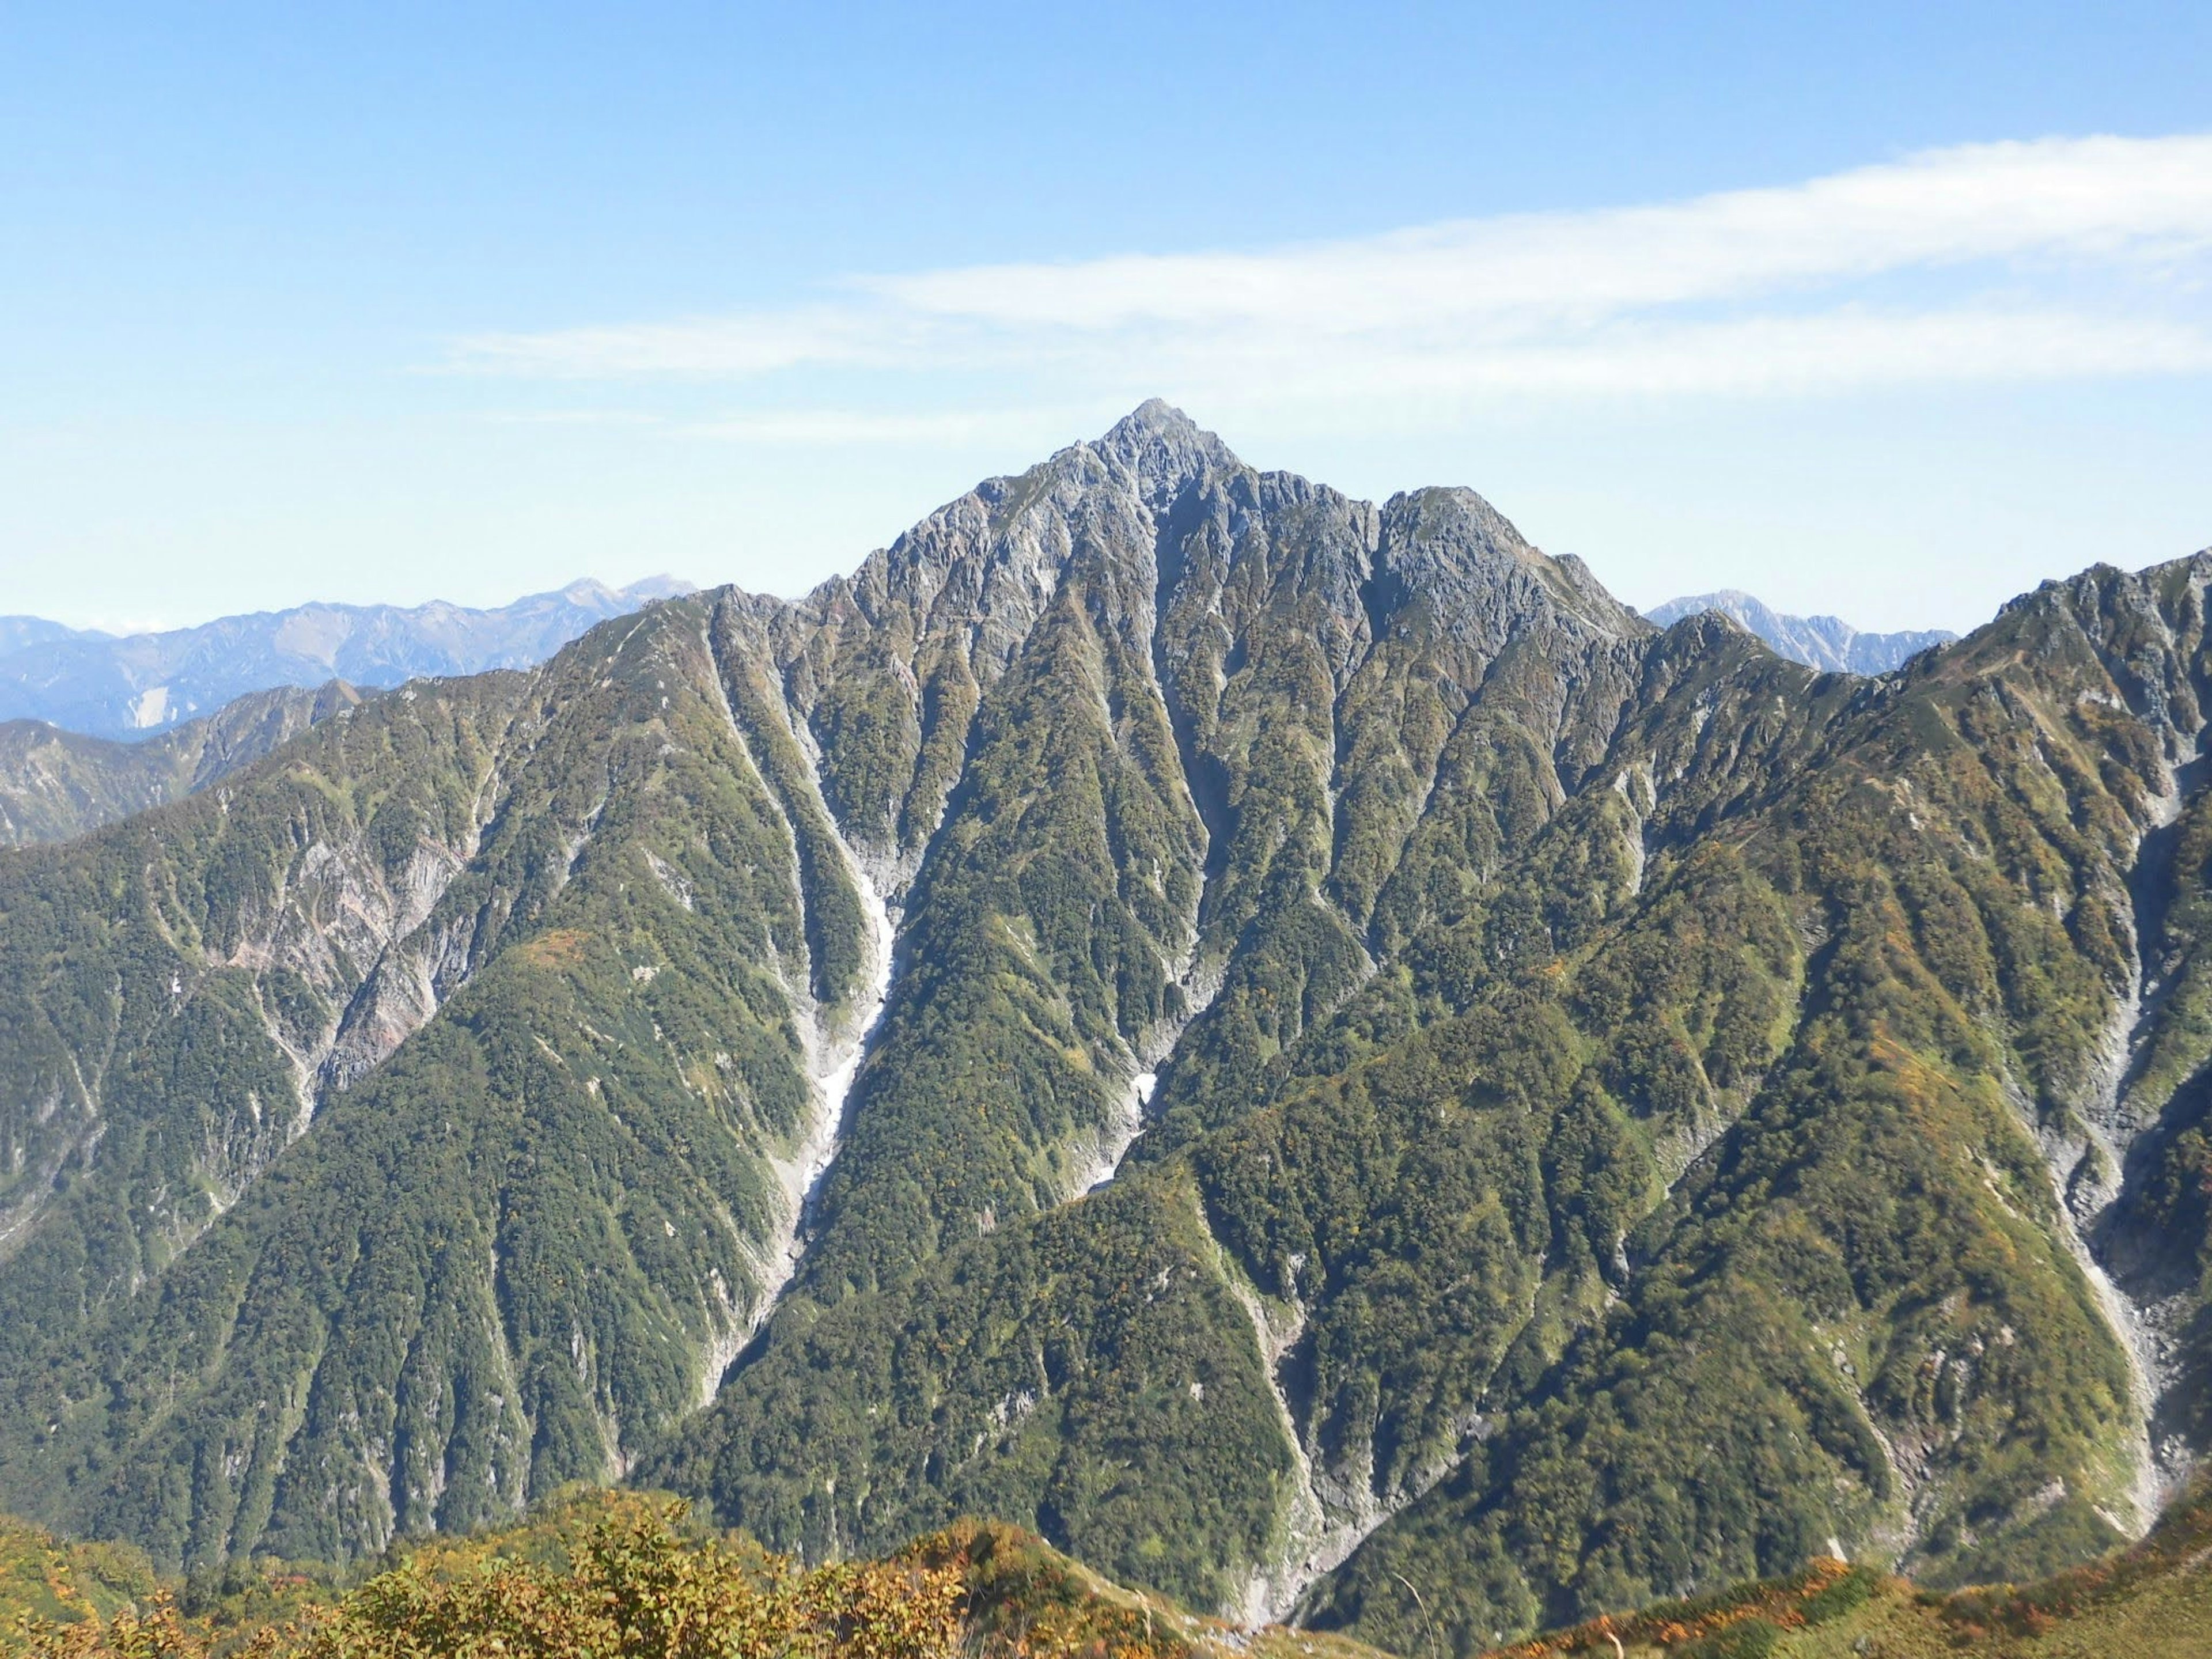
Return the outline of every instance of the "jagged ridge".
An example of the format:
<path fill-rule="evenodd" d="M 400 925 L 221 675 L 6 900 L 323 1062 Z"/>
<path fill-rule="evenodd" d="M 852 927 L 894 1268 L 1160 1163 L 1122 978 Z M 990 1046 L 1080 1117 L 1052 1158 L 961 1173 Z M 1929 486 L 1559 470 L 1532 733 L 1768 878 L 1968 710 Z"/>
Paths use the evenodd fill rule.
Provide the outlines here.
<path fill-rule="evenodd" d="M 535 674 L 385 700 L 204 799 L 0 872 L 17 891 L 121 878 L 156 853 L 115 1025 L 92 1022 L 15 1056 L 26 1147 L 20 1239 L 0 1286 L 22 1311 L 0 1474 L 54 1515 L 142 1537 L 168 1556 L 373 1549 L 393 1532 L 500 1514 L 560 1481 L 646 1467 L 782 1545 L 868 1549 L 971 1510 L 1021 1520 L 1113 1573 L 1218 1605 L 1285 1607 L 1395 1639 L 1399 1573 L 1435 1588 L 1455 1631 L 1488 1632 L 1770 1567 L 1831 1537 L 1954 1573 L 2083 1553 L 2141 1523 L 2139 1488 L 2198 1442 L 2163 1394 L 2158 1446 L 2085 1260 L 2166 1275 L 2175 1377 L 2191 1364 L 2193 1082 L 2206 1051 L 2190 980 L 2198 865 L 2139 855 L 2145 836 L 2194 822 L 2205 560 L 2050 589 L 1890 681 L 1816 680 L 1712 617 L 1655 630 L 1465 491 L 1422 490 L 1375 507 L 1243 464 L 1175 411 L 1148 404 L 1101 440 L 978 489 L 795 605 L 722 590 L 599 629 Z M 242 1066 L 268 1030 L 313 1132 L 257 1163 L 151 1248 L 126 1189 L 207 1190 L 209 1162 L 150 1097 L 128 1109 L 72 1072 L 214 1000 L 288 1008 L 283 969 L 317 1000 L 235 1024 Z M 482 698 L 451 753 L 401 755 L 402 736 Z M 9 970 L 24 1031 L 55 1017 L 28 966 Z M 391 917 L 319 957 L 331 913 Z M 161 1129 L 137 1164 L 116 1162 L 130 1110 Z M 386 817 L 383 801 L 435 778 L 438 805 Z M 249 904 L 210 896 L 250 850 Z M 14 899 L 0 951 L 40 957 Z M 2115 1043 L 2137 1079 L 2112 1099 Z"/>

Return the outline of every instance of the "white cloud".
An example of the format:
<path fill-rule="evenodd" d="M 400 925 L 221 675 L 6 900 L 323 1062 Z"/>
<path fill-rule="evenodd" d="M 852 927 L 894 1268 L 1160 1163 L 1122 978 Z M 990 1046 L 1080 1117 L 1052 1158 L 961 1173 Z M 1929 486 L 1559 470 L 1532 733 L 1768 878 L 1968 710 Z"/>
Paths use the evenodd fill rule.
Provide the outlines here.
<path fill-rule="evenodd" d="M 814 304 L 718 318 L 471 337 L 457 344 L 457 366 L 545 378 L 759 381 L 795 370 L 854 372 L 900 411 L 956 401 L 929 377 L 954 374 L 1060 400 L 1163 390 L 1205 404 L 1333 404 L 1360 398 L 1786 393 L 1877 385 L 2207 372 L 2212 356 L 2197 277 L 2212 244 L 2212 136 L 2045 140 L 1953 148 L 1781 187 L 1600 211 L 1506 216 L 1262 252 L 1126 256 L 1064 264 L 998 264 L 850 279 Z M 817 410 L 755 413 L 718 424 L 721 436 L 842 443 L 945 434 L 968 416 L 951 413 L 837 414 Z"/>
<path fill-rule="evenodd" d="M 1790 188 L 1731 191 L 1674 204 L 1583 213 L 1524 215 L 1440 224 L 1372 238 L 1261 253 L 1121 257 L 1079 264 L 987 266 L 875 280 L 865 286 L 912 313 L 1044 327 L 1097 329 L 1152 322 L 1246 325 L 1263 319 L 1334 332 L 1428 320 L 1580 315 L 1761 294 L 1786 286 L 2039 253 L 2104 260 L 2212 246 L 2212 135 L 2148 140 L 2100 138 L 1968 146 L 1826 177 Z"/>
<path fill-rule="evenodd" d="M 2212 371 L 2212 333 L 2170 321 L 1999 307 L 1962 307 L 1938 313 L 1900 313 L 1844 307 L 1812 315 L 1756 316 L 1711 322 L 1613 324 L 1563 340 L 1366 352 L 1335 349 L 1314 354 L 1293 372 L 1328 386 L 1342 399 L 1553 393 L 1762 395 L 1834 392 L 1875 385 L 1927 385 Z M 1211 366 L 1210 386 L 1237 407 L 1265 408 L 1274 371 L 1255 354 L 1239 367 L 1225 351 Z"/>

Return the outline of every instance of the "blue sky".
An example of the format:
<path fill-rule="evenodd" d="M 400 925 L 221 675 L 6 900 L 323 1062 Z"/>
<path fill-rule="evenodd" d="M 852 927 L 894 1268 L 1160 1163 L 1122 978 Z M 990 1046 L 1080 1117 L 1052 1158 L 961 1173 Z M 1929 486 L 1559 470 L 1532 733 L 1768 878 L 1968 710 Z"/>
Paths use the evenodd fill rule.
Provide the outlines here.
<path fill-rule="evenodd" d="M 1374 496 L 1426 482 L 1471 483 L 1550 551 L 1577 553 L 1632 604 L 1726 585 L 1874 626 L 1972 625 L 2009 593 L 2098 559 L 2138 565 L 2212 544 L 2212 7 L 1194 5 L 0 8 L 0 608 L 105 625 L 171 624 L 312 599 L 495 601 L 589 573 L 618 581 L 659 570 L 789 593 L 841 568 L 981 476 L 1019 468 L 1156 392 L 1177 400 L 1246 456 Z"/>

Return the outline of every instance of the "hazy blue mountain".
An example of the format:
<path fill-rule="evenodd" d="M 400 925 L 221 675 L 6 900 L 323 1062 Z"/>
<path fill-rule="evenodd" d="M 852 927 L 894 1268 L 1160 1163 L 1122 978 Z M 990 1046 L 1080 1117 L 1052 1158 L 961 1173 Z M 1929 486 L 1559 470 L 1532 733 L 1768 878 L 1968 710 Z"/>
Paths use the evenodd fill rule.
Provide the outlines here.
<path fill-rule="evenodd" d="M 1644 614 L 1659 627 L 1709 611 L 1721 612 L 1760 639 L 1780 655 L 1821 671 L 1873 674 L 1887 672 L 1932 646 L 1950 642 L 1959 636 L 1947 630 L 1911 630 L 1887 633 L 1864 633 L 1835 616 L 1802 617 L 1778 612 L 1751 594 L 1735 589 L 1674 599 Z"/>
<path fill-rule="evenodd" d="M 0 616 L 0 655 L 6 655 L 30 646 L 70 639 L 109 637 L 94 631 L 73 629 L 61 623 L 37 617 L 17 615 Z"/>
<path fill-rule="evenodd" d="M 30 719 L 95 737 L 125 738 L 163 731 L 218 709 L 246 693 L 280 686 L 314 687 L 335 678 L 365 685 L 390 685 L 416 678 L 532 666 L 599 622 L 692 590 L 689 584 L 662 575 L 617 589 L 587 580 L 485 611 L 438 601 L 415 607 L 312 604 L 287 610 L 222 617 L 193 628 L 121 637 L 77 631 L 35 617 L 0 617 L 0 720 Z"/>

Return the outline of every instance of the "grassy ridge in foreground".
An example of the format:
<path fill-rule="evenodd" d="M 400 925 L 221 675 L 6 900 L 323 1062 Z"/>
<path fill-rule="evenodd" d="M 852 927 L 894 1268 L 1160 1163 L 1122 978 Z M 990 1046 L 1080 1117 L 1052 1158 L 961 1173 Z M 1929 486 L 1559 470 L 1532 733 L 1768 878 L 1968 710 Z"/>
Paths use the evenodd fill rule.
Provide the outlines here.
<path fill-rule="evenodd" d="M 622 1656 L 630 1659 L 782 1659 L 805 1655 L 861 1655 L 878 1659 L 1213 1659 L 1233 1651 L 1273 1659 L 1378 1659 L 1375 1650 L 1344 1638 L 1279 1629 L 1245 1632 L 1113 1584 L 1017 1528 L 963 1521 L 884 1559 L 804 1568 L 745 1536 L 696 1524 L 680 1499 L 593 1489 L 552 1503 L 523 1526 L 468 1536 L 436 1538 L 351 1572 L 270 1560 L 196 1575 L 180 1587 L 162 1585 L 132 1551 L 63 1545 L 28 1525 L 0 1520 L 0 1651 L 61 1659 L 416 1659 L 444 1655 Z"/>
<path fill-rule="evenodd" d="M 635 1659 L 779 1659 L 795 1655 L 865 1654 L 872 1659 L 1222 1659 L 1233 1651 L 1269 1659 L 1375 1659 L 1377 1650 L 1340 1637 L 1279 1628 L 1243 1632 L 1111 1583 L 1018 1528 L 969 1520 L 928 1535 L 884 1559 L 804 1570 L 740 1534 L 697 1523 L 681 1503 L 632 1492 L 584 1491 L 548 1505 L 522 1527 L 430 1541 L 349 1571 L 268 1561 L 197 1575 L 179 1589 L 164 1588 L 136 1553 L 111 1546 L 64 1546 L 33 1527 L 0 1519 L 0 1650 L 56 1659 L 423 1659 L 446 1655 L 568 1656 L 620 1653 Z M 1800 1571 L 1584 1625 L 1495 1651 L 1490 1659 L 1554 1659 L 1614 1652 L 1684 1659 L 2083 1659 L 2106 1654 L 2212 1655 L 2212 1480 L 2202 1481 L 2141 1545 L 2026 1587 L 2002 1586 L 1937 1595 L 1838 1559 L 1815 1559 Z"/>
<path fill-rule="evenodd" d="M 5 1644 L 21 1620 L 80 1618 L 88 1612 L 105 1617 L 153 1595 L 161 1583 L 143 1553 L 129 1545 L 100 1542 L 63 1544 L 38 1527 L 6 1516 L 0 1516 L 0 1644 Z"/>
<path fill-rule="evenodd" d="M 679 1502 L 633 1492 L 584 1491 L 549 1504 L 521 1527 L 430 1540 L 349 1571 L 268 1561 L 197 1575 L 179 1587 L 163 1587 L 137 1553 L 111 1546 L 67 1546 L 25 1524 L 0 1519 L 0 1650 L 50 1659 L 411 1659 L 498 1653 L 516 1659 L 619 1653 L 635 1659 L 787 1659 L 787 1656 L 861 1654 L 874 1659 L 1379 1659 L 1378 1650 L 1337 1636 L 1275 1627 L 1245 1632 L 1113 1583 L 1017 1528 L 963 1520 L 883 1559 L 804 1569 L 739 1534 L 705 1527 Z M 1615 1652 L 1680 1659 L 2084 1659 L 2111 1654 L 2212 1656 L 2212 1480 L 2203 1480 L 2140 1545 L 2030 1585 L 1988 1587 L 1940 1595 L 1837 1559 L 1816 1559 L 1797 1572 L 1598 1620 L 1493 1651 L 1488 1659 L 1555 1659 Z M 1434 1639 L 1414 1659 L 1443 1659 Z"/>

